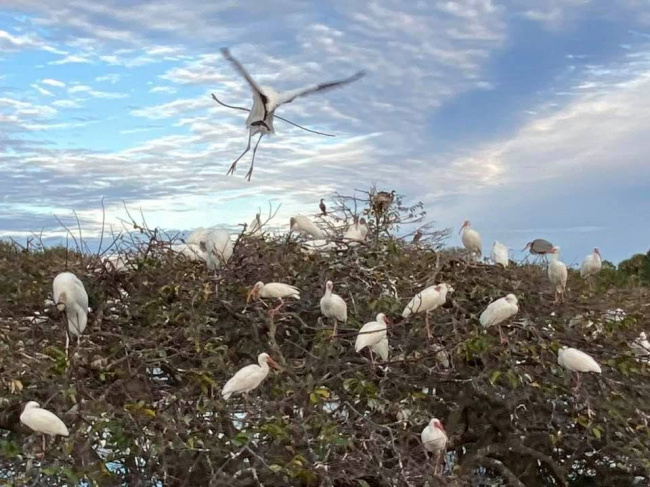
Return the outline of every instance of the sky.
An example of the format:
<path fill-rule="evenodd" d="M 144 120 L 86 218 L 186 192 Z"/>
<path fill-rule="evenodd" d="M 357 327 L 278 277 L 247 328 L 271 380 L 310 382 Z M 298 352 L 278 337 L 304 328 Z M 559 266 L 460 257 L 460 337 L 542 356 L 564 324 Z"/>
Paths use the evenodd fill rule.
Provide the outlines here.
<path fill-rule="evenodd" d="M 171 230 L 249 222 L 259 208 L 282 203 L 277 222 L 284 225 L 291 215 L 316 213 L 319 198 L 376 186 L 403 194 L 407 203 L 424 202 L 430 219 L 453 231 L 449 245 L 459 245 L 458 229 L 466 218 L 481 233 L 485 250 L 497 239 L 514 249 L 514 258 L 529 240 L 545 237 L 561 247 L 564 262 L 577 264 L 597 245 L 605 259 L 616 262 L 638 252 L 647 252 L 650 245 L 650 9 L 646 0 L 529 0 L 396 1 L 350 0 L 313 3 L 294 0 L 255 2 L 184 0 L 129 1 L 121 0 L 0 0 L 0 237 L 22 239 L 34 234 L 57 239 L 66 233 L 59 221 L 74 227 L 76 213 L 87 238 L 99 235 L 103 219 L 119 231 L 126 207 L 144 214 L 149 225 Z M 368 75 L 345 88 L 298 99 L 276 113 L 314 130 L 336 134 L 331 138 L 311 134 L 276 120 L 276 134 L 261 140 L 251 183 L 244 179 L 251 157 L 243 157 L 234 176 L 225 175 L 230 165 L 246 146 L 245 114 L 219 106 L 211 98 L 211 92 L 230 105 L 251 106 L 251 92 L 218 50 L 227 46 L 259 83 L 283 91 L 346 77 L 363 68 Z"/>

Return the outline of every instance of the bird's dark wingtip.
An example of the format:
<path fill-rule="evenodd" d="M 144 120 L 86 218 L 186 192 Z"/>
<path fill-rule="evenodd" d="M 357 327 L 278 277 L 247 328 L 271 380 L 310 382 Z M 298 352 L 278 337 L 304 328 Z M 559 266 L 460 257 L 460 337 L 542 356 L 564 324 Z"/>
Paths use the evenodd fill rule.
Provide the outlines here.
<path fill-rule="evenodd" d="M 230 52 L 228 47 L 222 47 L 220 50 L 221 53 L 226 57 L 230 55 Z"/>

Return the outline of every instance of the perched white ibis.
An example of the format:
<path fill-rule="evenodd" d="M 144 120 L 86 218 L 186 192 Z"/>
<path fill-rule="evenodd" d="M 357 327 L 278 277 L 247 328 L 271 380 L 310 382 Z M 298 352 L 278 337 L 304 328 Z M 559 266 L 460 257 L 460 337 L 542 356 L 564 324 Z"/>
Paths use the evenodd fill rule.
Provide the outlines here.
<path fill-rule="evenodd" d="M 503 267 L 507 267 L 509 263 L 509 251 L 508 247 L 499 241 L 495 241 L 493 245 L 491 257 L 494 264 L 497 265 L 502 265 Z"/>
<path fill-rule="evenodd" d="M 359 220 L 359 218 L 355 215 L 353 218 L 353 224 L 349 225 L 346 231 L 343 236 L 343 239 L 347 240 L 358 241 L 364 241 L 368 231 L 367 226 L 364 219 Z M 360 222 L 363 221 L 363 224 Z"/>
<path fill-rule="evenodd" d="M 87 327 L 88 301 L 88 295 L 82 282 L 72 272 L 64 272 L 57 275 L 53 282 L 53 300 L 59 312 L 64 312 L 67 320 L 66 347 L 66 355 L 69 347 L 70 334 L 77 337 L 77 344 L 79 344 L 81 335 Z"/>
<path fill-rule="evenodd" d="M 365 240 L 369 231 L 369 228 L 366 219 L 363 217 L 359 219 L 359 229 L 361 236 L 361 240 Z"/>
<path fill-rule="evenodd" d="M 194 261 L 207 261 L 207 252 L 202 250 L 199 244 L 185 243 L 180 243 L 176 244 L 172 244 L 169 249 L 174 253 L 180 255 L 189 260 Z"/>
<path fill-rule="evenodd" d="M 406 306 L 402 313 L 402 318 L 408 318 L 411 314 L 420 313 L 425 313 L 425 325 L 428 338 L 432 338 L 429 322 L 429 313 L 445 303 L 448 295 L 454 291 L 453 287 L 445 283 L 440 284 L 428 287 L 414 296 Z"/>
<path fill-rule="evenodd" d="M 249 236 L 254 237 L 260 237 L 263 235 L 261 218 L 259 213 L 257 213 L 254 218 L 251 222 L 248 228 L 247 232 Z"/>
<path fill-rule="evenodd" d="M 28 401 L 24 407 L 23 411 L 20 416 L 20 421 L 25 425 L 35 432 L 42 434 L 43 444 L 43 451 L 45 451 L 46 443 L 45 435 L 49 435 L 53 437 L 57 435 L 68 437 L 69 433 L 68 429 L 61 419 L 48 410 L 41 408 L 38 402 L 32 401 Z"/>
<path fill-rule="evenodd" d="M 272 298 L 279 299 L 280 303 L 278 307 L 270 310 L 271 314 L 276 313 L 284 304 L 283 298 L 294 298 L 300 300 L 300 292 L 298 288 L 287 284 L 274 282 L 268 283 L 266 284 L 259 280 L 253 287 L 249 293 L 247 299 L 247 304 L 251 299 L 258 298 Z"/>
<path fill-rule="evenodd" d="M 117 273 L 124 273 L 134 269 L 133 263 L 128 260 L 127 256 L 123 254 L 116 253 L 102 257 L 101 261 L 105 268 Z"/>
<path fill-rule="evenodd" d="M 234 394 L 246 394 L 260 385 L 263 380 L 267 377 L 270 370 L 269 366 L 279 370 L 282 368 L 266 353 L 261 353 L 258 357 L 258 364 L 251 364 L 240 369 L 225 385 L 222 391 L 222 396 L 226 401 Z"/>
<path fill-rule="evenodd" d="M 463 245 L 469 252 L 471 258 L 477 259 L 481 257 L 482 253 L 482 247 L 480 234 L 475 230 L 471 228 L 470 220 L 466 220 L 463 224 L 459 232 Z"/>
<path fill-rule="evenodd" d="M 600 272 L 602 268 L 602 260 L 600 252 L 598 248 L 594 248 L 593 252 L 585 257 L 580 269 L 580 274 L 582 278 L 586 280 L 591 284 L 591 278 Z"/>
<path fill-rule="evenodd" d="M 502 344 L 507 342 L 507 341 L 502 332 L 501 323 L 516 315 L 518 311 L 518 300 L 514 294 L 509 294 L 506 296 L 498 299 L 489 304 L 480 316 L 480 324 L 486 328 L 496 325 L 498 326 L 500 336 Z"/>
<path fill-rule="evenodd" d="M 388 345 L 387 330 L 390 321 L 383 313 L 379 313 L 376 317 L 376 321 L 367 323 L 360 329 L 356 340 L 355 347 L 356 353 L 367 347 L 371 348 L 371 361 L 374 363 L 372 352 L 377 353 L 384 361 L 388 359 L 389 351 Z"/>
<path fill-rule="evenodd" d="M 226 229 L 210 228 L 204 228 L 200 227 L 193 231 L 187 239 L 187 243 L 199 245 L 201 249 L 205 252 L 206 258 L 206 262 L 208 269 L 217 269 L 229 261 L 232 255 L 234 248 L 230 234 Z"/>
<path fill-rule="evenodd" d="M 282 105 L 289 103 L 297 98 L 343 86 L 359 79 L 365 75 L 362 70 L 347 78 L 335 81 L 323 83 L 305 88 L 280 93 L 272 88 L 259 86 L 245 69 L 230 53 L 228 49 L 224 47 L 221 51 L 225 58 L 232 64 L 235 69 L 247 82 L 253 93 L 253 106 L 249 113 L 246 123 L 249 133 L 247 148 L 231 165 L 228 174 L 234 173 L 238 162 L 250 149 L 252 135 L 261 134 L 253 150 L 252 162 L 246 177 L 250 182 L 253 172 L 255 155 L 261 139 L 265 135 L 275 133 L 273 123 L 275 116 L 275 110 Z"/>
<path fill-rule="evenodd" d="M 427 426 L 423 430 L 421 434 L 421 440 L 426 453 L 433 453 L 434 457 L 434 474 L 438 475 L 438 467 L 441 462 L 442 457 L 446 449 L 448 438 L 443 426 L 441 422 L 436 418 L 432 418 Z"/>
<path fill-rule="evenodd" d="M 322 216 L 327 216 L 327 209 L 323 198 L 321 198 L 319 203 L 319 207 Z"/>
<path fill-rule="evenodd" d="M 566 265 L 559 260 L 560 247 L 554 246 L 549 252 L 552 256 L 552 260 L 548 268 L 548 276 L 551 282 L 555 292 L 555 298 L 554 303 L 559 303 L 563 302 L 563 295 L 566 288 L 568 273 Z"/>
<path fill-rule="evenodd" d="M 311 237 L 318 240 L 326 240 L 326 235 L 312 220 L 305 216 L 299 215 L 290 218 L 290 232 L 294 231 L 300 234 Z"/>
<path fill-rule="evenodd" d="M 568 370 L 577 373 L 577 380 L 575 389 L 579 389 L 580 379 L 580 373 L 591 372 L 601 374 L 602 372 L 600 365 L 596 362 L 594 358 L 583 352 L 574 348 L 563 346 L 558 352 L 558 364 Z"/>
<path fill-rule="evenodd" d="M 336 336 L 337 330 L 337 325 L 339 321 L 343 323 L 347 323 L 347 306 L 344 300 L 338 295 L 333 293 L 333 285 L 332 281 L 327 281 L 326 286 L 325 293 L 320 301 L 320 306 L 321 312 L 326 318 L 334 320 L 334 330 L 332 336 Z"/>
<path fill-rule="evenodd" d="M 634 341 L 630 343 L 630 346 L 637 357 L 639 357 L 639 361 L 647 362 L 650 361 L 650 342 L 648 341 L 646 333 L 642 331 L 639 335 Z"/>

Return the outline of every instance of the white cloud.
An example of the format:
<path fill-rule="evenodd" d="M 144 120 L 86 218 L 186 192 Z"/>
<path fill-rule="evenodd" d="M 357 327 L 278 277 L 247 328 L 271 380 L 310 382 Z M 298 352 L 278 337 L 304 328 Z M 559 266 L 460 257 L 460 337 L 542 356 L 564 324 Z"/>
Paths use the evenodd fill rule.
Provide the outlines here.
<path fill-rule="evenodd" d="M 177 92 L 177 88 L 176 88 L 169 86 L 154 86 L 156 87 L 152 87 L 149 91 L 151 93 L 166 93 L 173 94 Z"/>
<path fill-rule="evenodd" d="M 94 81 L 101 82 L 106 81 L 112 84 L 116 84 L 121 78 L 121 74 L 112 73 L 110 74 L 104 75 L 96 77 Z"/>
<path fill-rule="evenodd" d="M 82 108 L 82 106 L 78 101 L 74 100 L 67 100 L 63 99 L 65 100 L 57 100 L 52 103 L 52 105 L 63 108 Z"/>
<path fill-rule="evenodd" d="M 89 64 L 93 62 L 86 57 L 81 55 L 71 54 L 60 59 L 55 61 L 51 61 L 46 64 L 51 65 L 55 65 L 76 64 Z"/>
<path fill-rule="evenodd" d="M 68 87 L 68 92 L 72 94 L 75 93 L 80 93 L 93 91 L 91 87 L 86 85 L 76 85 L 69 88 Z"/>
<path fill-rule="evenodd" d="M 36 84 L 31 84 L 30 86 L 37 91 L 42 95 L 47 96 L 53 96 L 55 95 L 51 92 L 41 87 Z"/>
<path fill-rule="evenodd" d="M 64 87 L 67 85 L 63 82 L 58 80 L 47 78 L 49 79 L 44 79 L 40 82 L 43 84 L 56 87 Z"/>

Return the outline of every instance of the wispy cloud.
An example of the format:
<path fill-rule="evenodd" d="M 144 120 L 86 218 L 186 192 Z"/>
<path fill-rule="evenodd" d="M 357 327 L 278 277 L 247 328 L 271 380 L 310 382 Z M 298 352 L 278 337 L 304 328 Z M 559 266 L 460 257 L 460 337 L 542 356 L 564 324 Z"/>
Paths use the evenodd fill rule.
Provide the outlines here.
<path fill-rule="evenodd" d="M 62 58 L 57 60 L 48 62 L 47 65 L 55 65 L 76 64 L 89 64 L 93 62 L 85 56 L 73 54 L 69 54 Z"/>
<path fill-rule="evenodd" d="M 43 84 L 55 87 L 64 87 L 67 85 L 63 82 L 58 80 L 47 78 L 49 79 L 44 79 L 40 82 Z"/>
<path fill-rule="evenodd" d="M 42 95 L 47 96 L 53 96 L 55 95 L 51 92 L 41 87 L 36 84 L 31 84 L 30 86 L 37 91 Z"/>

